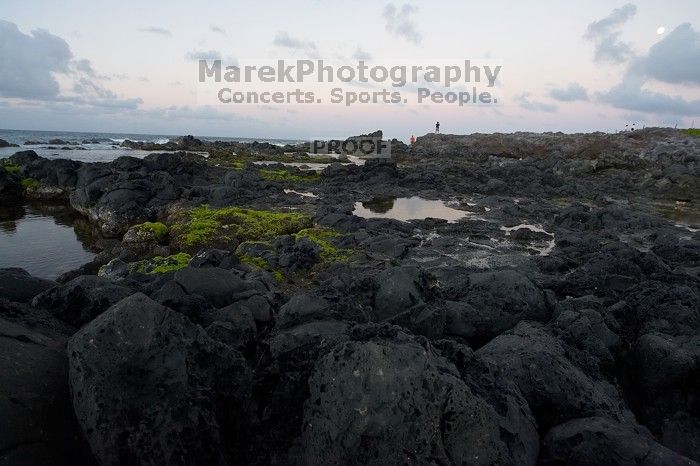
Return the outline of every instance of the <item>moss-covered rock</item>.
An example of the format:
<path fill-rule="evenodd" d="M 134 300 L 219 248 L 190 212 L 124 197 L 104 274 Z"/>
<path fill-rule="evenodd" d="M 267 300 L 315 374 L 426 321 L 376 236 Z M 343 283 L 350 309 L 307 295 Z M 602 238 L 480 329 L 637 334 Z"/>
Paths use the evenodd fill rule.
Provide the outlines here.
<path fill-rule="evenodd" d="M 232 249 L 241 242 L 255 240 L 270 240 L 279 235 L 292 234 L 309 227 L 313 225 L 311 218 L 304 214 L 296 212 L 283 212 L 248 209 L 237 207 L 211 208 L 205 205 L 196 208 L 181 212 L 177 216 L 177 220 L 170 230 L 173 244 L 181 250 L 192 250 L 204 247 L 219 247 Z"/>
<path fill-rule="evenodd" d="M 29 190 L 36 189 L 40 186 L 39 182 L 35 179 L 31 178 L 22 178 L 20 183 L 21 183 L 22 188 L 25 190 Z"/>
<path fill-rule="evenodd" d="M 164 244 L 167 242 L 169 230 L 165 224 L 158 222 L 145 222 L 131 227 L 124 236 L 123 241 L 129 243 L 147 243 Z"/>
<path fill-rule="evenodd" d="M 20 172 L 21 168 L 20 166 L 14 163 L 9 159 L 3 159 L 1 164 L 5 171 L 12 174 L 17 174 Z"/>
<path fill-rule="evenodd" d="M 285 169 L 260 169 L 260 176 L 264 179 L 269 181 L 292 182 L 301 182 L 308 183 L 317 182 L 321 176 L 318 172 L 312 171 L 295 173 Z"/>
<path fill-rule="evenodd" d="M 185 268 L 189 263 L 191 256 L 186 253 L 178 253 L 167 257 L 159 256 L 146 260 L 132 264 L 135 271 L 150 274 L 160 274 L 179 270 Z"/>
<path fill-rule="evenodd" d="M 267 269 L 269 267 L 269 263 L 262 257 L 245 254 L 239 257 L 241 263 L 244 264 L 263 269 Z"/>
<path fill-rule="evenodd" d="M 342 235 L 336 231 L 324 228 L 309 228 L 300 231 L 294 235 L 296 239 L 306 238 L 313 242 L 320 247 L 320 258 L 322 262 L 346 262 L 353 252 L 351 249 L 340 248 L 332 244 L 332 240 Z"/>

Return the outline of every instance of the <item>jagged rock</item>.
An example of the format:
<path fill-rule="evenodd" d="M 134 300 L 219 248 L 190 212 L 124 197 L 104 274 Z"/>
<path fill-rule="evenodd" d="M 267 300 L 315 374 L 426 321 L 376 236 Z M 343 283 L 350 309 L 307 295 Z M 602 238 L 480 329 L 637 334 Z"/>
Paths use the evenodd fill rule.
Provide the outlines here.
<path fill-rule="evenodd" d="M 32 306 L 47 309 L 56 317 L 75 326 L 80 326 L 90 321 L 113 305 L 135 292 L 129 288 L 115 284 L 104 278 L 90 275 L 84 275 L 50 289 L 34 297 L 32 301 Z"/>
<path fill-rule="evenodd" d="M 543 465 L 557 465 L 564 464 L 581 466 L 620 465 L 634 466 L 639 465 L 696 465 L 697 463 L 656 443 L 651 435 L 643 427 L 627 424 L 623 424 L 601 417 L 591 417 L 589 418 L 575 419 L 551 429 L 543 441 L 543 446 L 539 461 Z"/>
<path fill-rule="evenodd" d="M 186 293 L 192 295 L 198 295 L 204 298 L 215 307 L 224 307 L 234 302 L 235 298 L 247 289 L 246 282 L 228 270 L 217 268 L 192 268 L 188 267 L 175 272 L 174 281 L 179 284 Z"/>
<path fill-rule="evenodd" d="M 17 302 L 27 302 L 31 301 L 33 297 L 46 290 L 56 285 L 56 283 L 51 281 L 31 276 L 28 272 L 23 269 L 15 268 L 5 268 L 0 270 L 0 298 L 2 298 Z"/>
<path fill-rule="evenodd" d="M 697 419 L 698 411 L 693 401 L 700 392 L 700 382 L 697 376 L 700 370 L 700 335 L 675 337 L 661 333 L 650 333 L 642 336 L 635 342 L 625 362 L 625 386 L 632 405 L 641 422 L 650 428 L 665 444 L 700 462 L 700 450 L 698 440 L 700 433 L 700 424 Z"/>
<path fill-rule="evenodd" d="M 53 464 L 94 465 L 89 449 L 83 440 L 81 431 L 73 413 L 68 384 L 68 365 L 64 349 L 69 329 L 47 317 L 37 322 L 38 312 L 27 311 L 24 322 L 8 320 L 8 310 L 0 300 L 0 372 L 0 464 L 24 466 Z"/>
<path fill-rule="evenodd" d="M 391 319 L 402 313 L 409 311 L 413 306 L 419 306 L 424 303 L 424 296 L 427 286 L 427 280 L 424 273 L 418 267 L 391 267 L 377 274 L 374 280 L 374 303 L 373 312 L 374 318 L 378 321 Z"/>
<path fill-rule="evenodd" d="M 81 330 L 69 340 L 70 384 L 76 414 L 93 452 L 101 464 L 227 464 L 243 462 L 246 413 L 250 389 L 250 373 L 240 353 L 210 338 L 202 328 L 193 324 L 185 316 L 159 305 L 140 293 L 118 303 Z"/>
<path fill-rule="evenodd" d="M 612 385 L 602 380 L 597 380 L 585 373 L 568 360 L 566 350 L 561 342 L 546 332 L 544 328 L 528 322 L 521 322 L 514 329 L 495 338 L 477 351 L 478 356 L 495 365 L 515 381 L 536 417 L 540 428 L 544 429 L 577 417 L 600 415 L 623 421 L 631 416 L 626 410 L 621 398 Z"/>
<path fill-rule="evenodd" d="M 544 293 L 541 289 L 525 276 L 513 270 L 502 270 L 504 271 L 476 273 L 468 276 L 468 282 L 456 298 L 461 298 L 460 302 L 447 303 L 447 315 L 446 334 L 462 338 L 471 343 L 481 345 L 500 333 L 513 327 L 522 320 L 547 321 L 551 317 L 551 311 Z"/>
<path fill-rule="evenodd" d="M 374 337 L 363 341 L 350 341 L 341 344 L 317 362 L 313 375 L 309 382 L 310 396 L 304 407 L 304 424 L 301 442 L 302 461 L 307 464 L 380 464 L 384 465 L 412 463 L 501 464 L 535 464 L 536 452 L 526 455 L 512 455 L 508 443 L 514 439 L 508 434 L 502 434 L 499 416 L 492 406 L 469 389 L 454 366 L 442 357 L 428 344 L 399 333 L 393 338 Z"/>
<path fill-rule="evenodd" d="M 0 148 L 15 147 L 19 147 L 19 145 L 11 143 L 2 139 L 0 139 Z"/>
<path fill-rule="evenodd" d="M 280 309 L 277 318 L 277 327 L 284 328 L 299 325 L 315 320 L 323 320 L 327 319 L 330 313 L 330 304 L 323 298 L 305 293 L 295 295 L 286 303 Z"/>

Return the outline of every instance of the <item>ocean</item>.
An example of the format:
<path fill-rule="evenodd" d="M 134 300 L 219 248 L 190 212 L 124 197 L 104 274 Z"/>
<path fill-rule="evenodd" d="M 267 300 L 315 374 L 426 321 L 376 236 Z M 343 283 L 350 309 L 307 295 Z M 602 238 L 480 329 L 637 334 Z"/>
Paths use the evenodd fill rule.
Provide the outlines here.
<path fill-rule="evenodd" d="M 14 144 L 20 144 L 19 148 L 10 147 L 6 148 L 0 148 L 0 158 L 6 158 L 18 151 L 25 150 L 33 150 L 40 156 L 52 159 L 62 158 L 86 162 L 108 162 L 125 155 L 142 158 L 152 152 L 131 149 L 119 146 L 126 139 L 137 141 L 160 143 L 166 143 L 171 139 L 185 135 L 169 135 L 118 133 L 73 132 L 53 131 L 11 130 L 0 129 L 0 138 Z M 254 138 L 214 137 L 208 136 L 194 136 L 200 139 L 209 141 L 266 142 L 277 145 L 294 144 L 303 141 L 293 140 Z M 59 139 L 70 144 L 50 144 L 49 141 Z M 39 142 L 40 144 L 27 144 L 27 142 Z"/>

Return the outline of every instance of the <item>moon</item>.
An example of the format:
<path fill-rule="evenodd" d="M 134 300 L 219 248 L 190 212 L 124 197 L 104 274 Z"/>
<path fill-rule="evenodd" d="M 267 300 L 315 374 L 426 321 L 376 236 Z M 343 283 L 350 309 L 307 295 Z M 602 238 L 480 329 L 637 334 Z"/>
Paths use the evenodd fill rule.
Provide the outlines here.
<path fill-rule="evenodd" d="M 665 27 L 661 26 L 657 28 L 656 33 L 659 35 L 661 35 L 665 33 Z"/>

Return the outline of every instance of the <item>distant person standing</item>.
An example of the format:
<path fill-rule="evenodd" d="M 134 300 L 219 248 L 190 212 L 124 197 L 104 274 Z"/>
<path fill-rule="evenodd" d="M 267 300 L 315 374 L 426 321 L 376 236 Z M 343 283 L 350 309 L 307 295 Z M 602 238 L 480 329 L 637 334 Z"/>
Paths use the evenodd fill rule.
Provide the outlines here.
<path fill-rule="evenodd" d="M 436 123 L 435 128 L 435 132 L 438 133 L 440 132 L 440 125 L 439 121 L 437 122 Z"/>
<path fill-rule="evenodd" d="M 415 143 L 416 139 L 414 135 L 412 135 L 410 139 L 410 144 L 413 145 Z"/>

